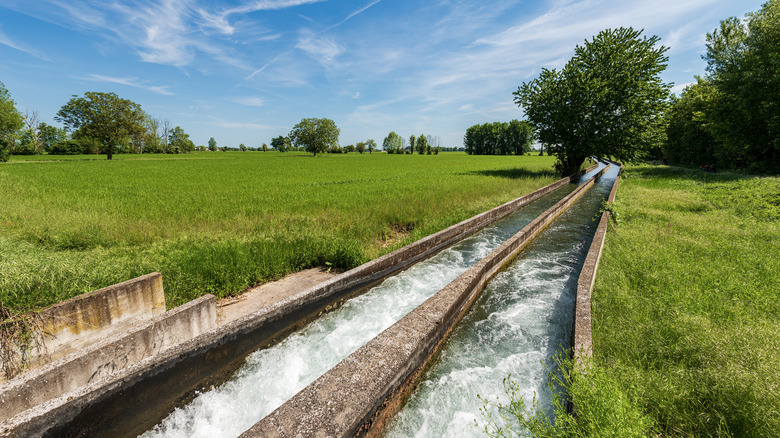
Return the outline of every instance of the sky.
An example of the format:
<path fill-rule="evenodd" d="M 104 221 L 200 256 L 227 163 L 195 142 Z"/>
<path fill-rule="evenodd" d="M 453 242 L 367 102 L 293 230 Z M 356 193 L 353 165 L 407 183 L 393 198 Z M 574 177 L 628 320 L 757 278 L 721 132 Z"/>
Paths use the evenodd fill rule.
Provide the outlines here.
<path fill-rule="evenodd" d="M 73 96 L 89 91 L 111 92 L 137 103 L 151 116 L 181 126 L 197 145 L 205 145 L 212 136 L 220 146 L 259 146 L 280 135 L 285 135 L 304 117 L 332 118 L 341 130 L 340 143 L 346 145 L 372 138 L 379 144 L 391 130 L 405 137 L 423 134 L 441 137 L 441 146 L 460 147 L 466 129 L 475 124 L 524 118 L 522 110 L 514 103 L 512 94 L 520 84 L 536 77 L 542 68 L 561 68 L 572 55 L 575 47 L 604 29 L 630 26 L 660 37 L 670 59 L 662 79 L 674 83 L 676 92 L 705 73 L 705 37 L 724 19 L 760 9 L 762 1 L 744 0 L 430 0 L 21 0 L 0 0 L 0 78 L 21 111 L 38 111 L 41 120 L 54 125 L 56 112 Z"/>

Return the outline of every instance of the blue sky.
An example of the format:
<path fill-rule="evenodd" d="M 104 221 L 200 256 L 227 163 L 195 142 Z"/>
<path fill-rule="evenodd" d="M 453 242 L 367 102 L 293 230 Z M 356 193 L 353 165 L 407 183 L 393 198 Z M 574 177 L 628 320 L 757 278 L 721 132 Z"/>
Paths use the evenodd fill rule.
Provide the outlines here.
<path fill-rule="evenodd" d="M 523 113 L 513 102 L 511 93 L 523 82 L 534 78 L 542 67 L 559 68 L 572 56 L 574 47 L 604 29 L 630 26 L 661 37 L 661 43 L 669 47 L 670 62 L 663 78 L 680 88 L 704 72 L 705 36 L 723 19 L 760 9 L 761 0 L 673 0 L 633 1 L 611 0 L 490 1 L 468 0 L 415 1 L 399 0 L 255 0 L 223 2 L 200 0 L 0 0 L 0 79 L 10 91 L 20 111 L 37 110 L 42 120 L 52 124 L 55 113 L 71 96 L 90 91 L 114 92 L 141 105 L 150 115 L 180 125 L 199 146 L 213 136 L 220 146 L 258 146 L 286 133 L 304 117 L 329 117 L 340 127 L 342 146 L 373 137 L 379 144 L 391 129 L 406 137 L 422 133 L 441 137 L 443 146 L 460 146 L 467 127 L 478 123 L 522 119 Z"/>

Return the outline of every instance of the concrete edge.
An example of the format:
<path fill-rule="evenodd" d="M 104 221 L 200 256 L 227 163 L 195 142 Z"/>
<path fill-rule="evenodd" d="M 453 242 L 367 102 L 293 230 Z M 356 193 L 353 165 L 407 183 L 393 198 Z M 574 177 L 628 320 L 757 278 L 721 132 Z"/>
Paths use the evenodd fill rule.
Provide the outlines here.
<path fill-rule="evenodd" d="M 63 356 L 57 353 L 61 347 L 76 339 L 86 336 L 101 337 L 111 333 L 113 325 L 119 322 L 140 318 L 151 318 L 165 312 L 166 305 L 161 273 L 155 272 L 71 298 L 46 308 L 40 312 L 43 328 L 44 351 L 35 354 L 42 361 L 49 361 Z"/>
<path fill-rule="evenodd" d="M 243 434 L 241 438 L 302 436 L 313 437 L 379 436 L 388 421 L 403 404 L 453 328 L 480 295 L 486 283 L 581 195 L 594 184 L 594 180 L 605 172 L 605 168 L 533 221 L 476 264 L 400 320 L 338 364 Z"/>
<path fill-rule="evenodd" d="M 0 430 L 12 428 L 11 424 L 29 422 L 29 417 L 37 415 L 36 406 L 59 397 L 67 398 L 69 393 L 79 388 L 111 377 L 114 372 L 159 353 L 179 343 L 197 336 L 216 327 L 216 297 L 208 294 L 149 320 L 145 320 L 125 332 L 110 336 L 97 343 L 33 370 L 0 385 L 0 401 L 3 407 L 0 420 L 12 420 L 2 423 Z"/>
<path fill-rule="evenodd" d="M 39 405 L 40 411 L 25 423 L 13 425 L 0 424 L 0 436 L 28 436 L 32 430 L 47 435 L 69 433 L 97 436 L 127 436 L 140 434 L 161 420 L 180 402 L 189 398 L 197 390 L 223 381 L 239 367 L 246 355 L 259 348 L 272 345 L 314 319 L 324 311 L 337 307 L 345 301 L 381 279 L 439 251 L 527 204 L 568 183 L 598 166 L 594 165 L 578 173 L 562 179 L 412 243 L 301 292 L 274 305 L 250 314 L 177 345 L 153 357 L 147 358 L 125 368 L 108 379 L 96 382 Z"/>
<path fill-rule="evenodd" d="M 579 276 L 576 293 L 574 319 L 572 329 L 572 356 L 578 369 L 584 369 L 585 361 L 592 356 L 591 294 L 605 241 L 610 215 L 609 211 L 604 211 L 601 217 Z M 619 163 L 613 163 L 620 167 L 607 200 L 610 203 L 614 202 L 622 167 Z"/>

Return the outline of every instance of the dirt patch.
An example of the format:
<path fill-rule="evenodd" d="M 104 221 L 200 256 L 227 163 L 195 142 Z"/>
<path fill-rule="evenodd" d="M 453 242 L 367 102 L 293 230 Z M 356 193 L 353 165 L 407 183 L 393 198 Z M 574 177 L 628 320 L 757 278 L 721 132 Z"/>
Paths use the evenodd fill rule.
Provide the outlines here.
<path fill-rule="evenodd" d="M 239 296 L 220 299 L 217 304 L 217 311 L 218 325 L 223 325 L 255 311 L 273 304 L 327 280 L 337 275 L 320 268 L 313 268 L 291 274 L 279 280 L 261 285 Z"/>

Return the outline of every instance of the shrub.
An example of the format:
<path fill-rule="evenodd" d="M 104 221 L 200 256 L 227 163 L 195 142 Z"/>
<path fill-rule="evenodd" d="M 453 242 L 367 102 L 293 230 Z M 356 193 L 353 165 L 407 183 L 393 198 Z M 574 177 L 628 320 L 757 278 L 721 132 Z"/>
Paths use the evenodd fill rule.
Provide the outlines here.
<path fill-rule="evenodd" d="M 80 142 L 75 140 L 63 140 L 65 141 L 60 141 L 51 146 L 49 153 L 53 155 L 78 155 L 83 153 L 83 148 Z"/>

